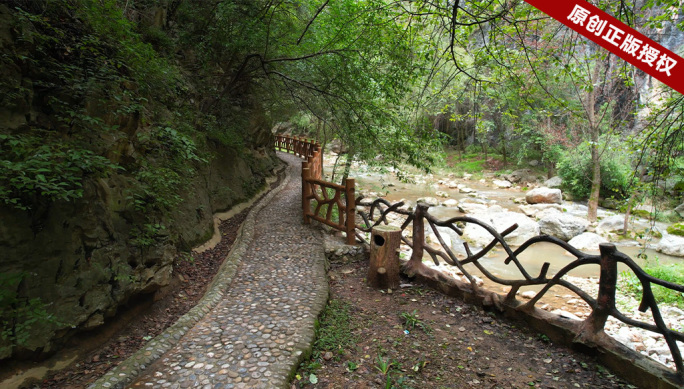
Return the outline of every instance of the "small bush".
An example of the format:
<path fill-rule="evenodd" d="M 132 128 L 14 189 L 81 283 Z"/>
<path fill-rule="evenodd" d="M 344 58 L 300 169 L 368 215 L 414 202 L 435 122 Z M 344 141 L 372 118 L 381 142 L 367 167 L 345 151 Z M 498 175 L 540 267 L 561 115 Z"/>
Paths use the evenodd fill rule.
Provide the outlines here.
<path fill-rule="evenodd" d="M 684 236 L 684 223 L 677 223 L 672 225 L 667 228 L 667 232 L 673 235 Z"/>
<path fill-rule="evenodd" d="M 558 173 L 563 180 L 561 189 L 571 194 L 574 199 L 585 199 L 589 197 L 591 188 L 592 168 L 590 149 L 588 144 L 583 144 L 573 150 L 566 150 L 561 157 L 557 165 Z M 601 161 L 601 178 L 600 197 L 607 198 L 624 199 L 628 197 L 632 176 L 632 172 L 630 163 L 626 156 L 622 155 L 615 151 L 609 150 L 603 154 Z"/>
<path fill-rule="evenodd" d="M 684 285 L 684 264 L 675 264 L 661 265 L 656 257 L 656 261 L 647 261 L 642 267 L 644 271 L 654 277 L 677 284 Z M 655 300 L 659 303 L 663 303 L 676 306 L 682 310 L 684 307 L 684 293 L 679 292 L 659 285 L 651 284 Z M 620 274 L 619 285 L 620 290 L 632 295 L 637 299 L 641 298 L 643 292 L 643 288 L 641 283 L 634 273 L 625 271 Z"/>

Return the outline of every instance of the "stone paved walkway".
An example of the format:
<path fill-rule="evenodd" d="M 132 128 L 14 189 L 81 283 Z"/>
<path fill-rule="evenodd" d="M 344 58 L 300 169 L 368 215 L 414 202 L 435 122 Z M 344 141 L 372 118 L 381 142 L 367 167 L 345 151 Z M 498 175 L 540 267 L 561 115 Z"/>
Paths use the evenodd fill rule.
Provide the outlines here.
<path fill-rule="evenodd" d="M 314 321 L 325 305 L 328 296 L 323 240 L 320 232 L 302 224 L 301 209 L 301 159 L 292 155 L 279 153 L 280 158 L 288 163 L 287 178 L 252 210 L 243 227 L 242 234 L 201 303 L 172 327 L 118 367 L 104 376 L 89 388 L 183 388 L 196 387 L 209 389 L 232 388 L 288 388 L 289 379 L 314 340 Z"/>

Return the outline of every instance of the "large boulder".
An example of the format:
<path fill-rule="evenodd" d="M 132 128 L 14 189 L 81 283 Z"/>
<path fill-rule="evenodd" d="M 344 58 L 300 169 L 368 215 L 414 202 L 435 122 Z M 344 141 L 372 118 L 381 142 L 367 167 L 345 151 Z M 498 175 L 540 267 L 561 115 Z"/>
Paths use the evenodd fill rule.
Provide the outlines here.
<path fill-rule="evenodd" d="M 555 189 L 544 187 L 536 188 L 531 190 L 526 193 L 526 200 L 528 204 L 534 204 L 543 203 L 547 204 L 551 203 L 562 204 L 562 194 L 560 189 Z"/>
<path fill-rule="evenodd" d="M 536 218 L 540 218 L 540 214 L 544 214 L 550 213 L 546 211 L 555 211 L 559 213 L 563 213 L 563 208 L 558 204 L 533 204 L 529 205 L 519 205 L 519 209 L 526 215 L 530 217 Z"/>
<path fill-rule="evenodd" d="M 550 188 L 560 188 L 560 187 L 562 183 L 562 179 L 558 176 L 554 176 L 543 183 L 544 186 Z"/>
<path fill-rule="evenodd" d="M 493 227 L 499 232 L 501 232 L 517 223 L 519 227 L 506 237 L 505 240 L 510 245 L 518 246 L 534 236 L 538 236 L 540 231 L 538 224 L 526 216 L 520 213 L 504 211 L 499 207 L 491 207 L 495 209 L 482 213 L 468 214 L 467 216 L 477 219 Z M 473 243 L 478 246 L 484 246 L 488 244 L 492 241 L 493 237 L 489 232 L 480 226 L 472 223 L 467 223 L 464 232 L 463 238 Z"/>
<path fill-rule="evenodd" d="M 681 257 L 684 257 L 684 237 L 679 236 L 667 233 L 664 233 L 662 238 L 656 246 L 656 251 L 669 255 Z"/>
<path fill-rule="evenodd" d="M 532 183 L 537 181 L 535 174 L 529 169 L 521 169 L 513 171 L 509 174 L 502 175 L 502 178 L 513 183 L 528 182 Z"/>
<path fill-rule="evenodd" d="M 542 234 L 550 235 L 566 241 L 568 241 L 585 231 L 590 222 L 585 219 L 566 214 L 558 213 L 552 213 L 545 216 L 539 220 L 539 226 Z"/>
<path fill-rule="evenodd" d="M 607 243 L 608 241 L 599 235 L 591 232 L 585 232 L 581 234 L 574 237 L 568 241 L 568 244 L 579 250 L 584 250 L 599 251 L 599 243 Z"/>
<path fill-rule="evenodd" d="M 437 227 L 437 230 L 446 245 L 451 249 L 453 253 L 467 255 L 463 245 L 464 239 L 449 227 Z M 442 251 L 441 244 L 431 227 L 425 225 L 425 235 L 426 243 L 432 247 Z"/>
<path fill-rule="evenodd" d="M 466 202 L 461 202 L 458 206 L 459 211 L 463 213 L 469 214 L 478 213 L 485 213 L 488 207 L 487 206 L 483 204 Z"/>
<path fill-rule="evenodd" d="M 624 233 L 624 216 L 618 215 L 613 215 L 615 216 L 610 216 L 600 221 L 597 228 L 597 232 L 603 235 L 607 235 L 613 233 Z"/>
<path fill-rule="evenodd" d="M 684 203 L 676 207 L 674 210 L 680 217 L 684 217 Z"/>

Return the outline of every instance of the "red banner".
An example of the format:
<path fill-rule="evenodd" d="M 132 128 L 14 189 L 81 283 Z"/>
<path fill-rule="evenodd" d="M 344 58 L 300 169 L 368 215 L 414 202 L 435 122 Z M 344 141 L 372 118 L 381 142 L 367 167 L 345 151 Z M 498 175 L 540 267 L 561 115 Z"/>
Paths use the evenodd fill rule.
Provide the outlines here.
<path fill-rule="evenodd" d="M 525 1 L 599 45 L 684 95 L 684 60 L 680 57 L 602 10 L 583 0 L 525 0 Z"/>

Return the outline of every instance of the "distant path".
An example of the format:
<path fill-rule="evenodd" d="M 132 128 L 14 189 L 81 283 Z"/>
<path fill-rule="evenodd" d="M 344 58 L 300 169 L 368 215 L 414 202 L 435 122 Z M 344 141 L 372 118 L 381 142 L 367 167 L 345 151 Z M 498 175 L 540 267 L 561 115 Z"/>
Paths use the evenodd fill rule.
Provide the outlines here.
<path fill-rule="evenodd" d="M 301 207 L 301 159 L 289 154 L 277 153 L 288 164 L 286 180 L 253 209 L 243 227 L 243 236 L 235 245 L 213 284 L 200 304 L 142 350 L 96 382 L 91 388 L 177 388 L 289 388 L 289 379 L 313 341 L 315 319 L 325 305 L 328 295 L 323 240 L 320 232 L 302 224 Z"/>

